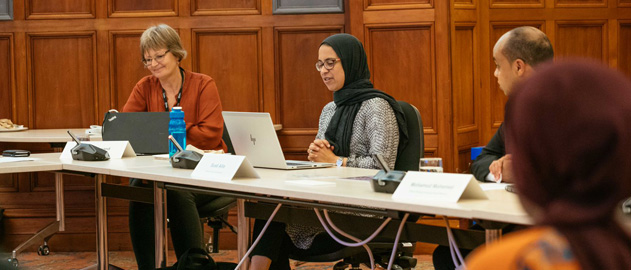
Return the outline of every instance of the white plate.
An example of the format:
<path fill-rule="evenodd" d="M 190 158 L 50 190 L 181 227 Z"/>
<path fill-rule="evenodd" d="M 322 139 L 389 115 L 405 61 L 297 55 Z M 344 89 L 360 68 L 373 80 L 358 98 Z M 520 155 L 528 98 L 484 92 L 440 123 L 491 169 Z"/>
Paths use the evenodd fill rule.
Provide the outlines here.
<path fill-rule="evenodd" d="M 28 130 L 28 128 L 21 125 L 14 125 L 14 127 L 13 129 L 9 129 L 1 128 L 0 126 L 0 132 L 14 132 L 19 131 Z"/>

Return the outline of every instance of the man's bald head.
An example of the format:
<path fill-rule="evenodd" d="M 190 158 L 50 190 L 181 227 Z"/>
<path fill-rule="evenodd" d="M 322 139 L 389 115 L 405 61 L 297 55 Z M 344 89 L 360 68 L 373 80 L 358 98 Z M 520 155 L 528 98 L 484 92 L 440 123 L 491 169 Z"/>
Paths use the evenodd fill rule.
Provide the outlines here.
<path fill-rule="evenodd" d="M 541 63 L 551 60 L 554 55 L 553 49 L 551 44 L 545 33 L 536 28 L 528 26 L 523 26 L 511 30 L 502 36 L 495 45 L 496 49 L 500 49 L 501 52 L 507 59 L 511 63 L 518 59 L 520 59 L 530 66 L 534 67 Z"/>

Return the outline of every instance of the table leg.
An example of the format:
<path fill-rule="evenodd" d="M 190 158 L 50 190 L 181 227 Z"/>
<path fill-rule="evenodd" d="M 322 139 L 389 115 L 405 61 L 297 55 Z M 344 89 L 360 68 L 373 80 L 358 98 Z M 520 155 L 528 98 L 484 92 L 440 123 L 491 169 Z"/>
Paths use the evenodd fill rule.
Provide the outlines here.
<path fill-rule="evenodd" d="M 237 231 L 238 256 L 238 260 L 244 257 L 248 249 L 250 242 L 250 224 L 249 220 L 245 215 L 244 207 L 245 199 L 237 199 L 237 204 L 238 224 Z M 249 259 L 246 259 L 242 265 L 240 270 L 245 270 L 249 269 Z"/>
<path fill-rule="evenodd" d="M 490 244 L 490 243 L 501 240 L 502 233 L 502 229 L 485 229 L 485 240 L 486 244 Z"/>
<path fill-rule="evenodd" d="M 155 264 L 157 268 L 166 267 L 167 261 L 167 244 L 166 237 L 167 233 L 166 228 L 166 191 L 158 186 L 156 181 L 153 182 L 154 200 L 155 243 Z"/>
<path fill-rule="evenodd" d="M 105 181 L 105 175 L 97 175 L 96 178 L 95 196 L 96 202 L 96 214 L 97 236 L 97 270 L 104 270 L 108 269 L 109 262 L 108 259 L 107 227 L 107 206 L 106 208 L 107 198 L 102 195 L 102 185 Z"/>
<path fill-rule="evenodd" d="M 56 206 L 56 220 L 50 223 L 39 231 L 26 241 L 21 244 L 12 251 L 11 260 L 16 265 L 18 264 L 17 255 L 27 248 L 38 243 L 44 243 L 40 248 L 46 249 L 46 251 L 42 250 L 42 252 L 47 252 L 48 248 L 47 242 L 57 232 L 65 230 L 65 213 L 63 183 L 63 179 L 62 174 L 57 172 L 55 175 L 55 184 Z"/>

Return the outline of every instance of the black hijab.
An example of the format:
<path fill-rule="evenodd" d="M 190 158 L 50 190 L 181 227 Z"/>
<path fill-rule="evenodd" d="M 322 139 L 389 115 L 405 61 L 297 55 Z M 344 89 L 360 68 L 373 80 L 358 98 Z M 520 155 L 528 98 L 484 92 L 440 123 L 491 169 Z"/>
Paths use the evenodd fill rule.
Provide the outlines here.
<path fill-rule="evenodd" d="M 325 138 L 334 148 L 333 152 L 338 156 L 347 157 L 350 155 L 350 143 L 354 121 L 363 101 L 378 97 L 387 101 L 394 111 L 397 121 L 400 135 L 399 139 L 398 154 L 407 143 L 408 139 L 407 128 L 405 116 L 400 106 L 393 97 L 377 89 L 373 89 L 373 85 L 370 81 L 370 72 L 368 68 L 366 55 L 363 47 L 360 41 L 350 34 L 337 34 L 329 37 L 324 40 L 321 45 L 327 45 L 333 48 L 340 60 L 345 74 L 345 79 L 344 86 L 339 90 L 334 93 L 334 101 L 337 107 L 336 111 L 332 117 L 325 133 Z"/>
<path fill-rule="evenodd" d="M 630 269 L 631 265 L 631 238 L 614 219 L 614 212 L 622 199 L 631 196 L 631 91 L 631 82 L 621 74 L 599 64 L 572 61 L 542 67 L 530 78 L 516 87 L 508 101 L 506 123 L 507 151 L 512 154 L 515 179 L 521 197 L 538 206 L 542 210 L 537 223 L 554 227 L 565 236 L 582 269 L 587 270 L 603 269 L 614 270 Z"/>

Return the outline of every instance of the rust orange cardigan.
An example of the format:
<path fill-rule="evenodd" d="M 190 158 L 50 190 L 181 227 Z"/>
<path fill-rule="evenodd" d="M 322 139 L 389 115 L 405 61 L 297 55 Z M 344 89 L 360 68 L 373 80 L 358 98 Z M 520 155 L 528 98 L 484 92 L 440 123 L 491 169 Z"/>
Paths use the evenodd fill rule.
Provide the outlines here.
<path fill-rule="evenodd" d="M 215 81 L 210 77 L 203 74 L 185 71 L 185 77 L 180 105 L 185 114 L 185 118 L 187 135 L 187 143 L 204 150 L 228 150 L 222 139 L 223 127 L 222 107 Z M 123 112 L 158 112 L 165 111 L 165 107 L 162 92 L 162 87 L 155 76 L 150 75 L 141 79 L 134 87 L 131 94 L 123 108 Z"/>

